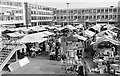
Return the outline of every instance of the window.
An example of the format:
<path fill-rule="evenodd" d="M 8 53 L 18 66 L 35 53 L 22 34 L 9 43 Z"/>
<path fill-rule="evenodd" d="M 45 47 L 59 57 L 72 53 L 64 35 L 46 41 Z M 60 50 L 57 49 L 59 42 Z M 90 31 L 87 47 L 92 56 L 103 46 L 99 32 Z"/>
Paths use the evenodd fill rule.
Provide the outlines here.
<path fill-rule="evenodd" d="M 77 19 L 77 16 L 74 16 L 74 19 Z"/>
<path fill-rule="evenodd" d="M 31 14 L 33 14 L 33 11 L 31 11 Z"/>
<path fill-rule="evenodd" d="M 100 13 L 100 9 L 99 10 L 98 8 L 97 13 Z"/>
<path fill-rule="evenodd" d="M 56 19 L 56 16 L 54 16 L 54 19 Z"/>
<path fill-rule="evenodd" d="M 81 14 L 81 10 L 78 10 L 78 14 Z"/>
<path fill-rule="evenodd" d="M 84 13 L 84 10 L 82 10 L 82 13 Z"/>
<path fill-rule="evenodd" d="M 93 9 L 93 13 L 96 13 L 96 9 Z"/>
<path fill-rule="evenodd" d="M 89 13 L 92 13 L 92 9 L 91 10 L 90 8 Z"/>
<path fill-rule="evenodd" d="M 116 19 L 118 17 L 115 15 L 113 15 L 112 19 Z"/>
<path fill-rule="evenodd" d="M 77 13 L 77 10 L 74 10 L 74 13 Z"/>
<path fill-rule="evenodd" d="M 89 16 L 89 19 L 92 19 L 92 16 Z"/>
<path fill-rule="evenodd" d="M 61 16 L 61 19 L 63 19 L 63 16 Z"/>
<path fill-rule="evenodd" d="M 81 16 L 78 16 L 78 19 L 81 19 Z"/>
<path fill-rule="evenodd" d="M 66 16 L 64 16 L 64 19 L 66 19 Z"/>
<path fill-rule="evenodd" d="M 104 19 L 104 15 L 101 15 L 101 19 Z"/>
<path fill-rule="evenodd" d="M 88 13 L 89 12 L 87 8 L 85 11 L 85 13 Z"/>
<path fill-rule="evenodd" d="M 85 16 L 85 20 L 89 19 L 88 18 L 88 16 Z"/>
<path fill-rule="evenodd" d="M 97 15 L 97 20 L 100 19 L 100 15 Z"/>
<path fill-rule="evenodd" d="M 108 13 L 108 9 L 105 9 L 105 13 Z"/>
<path fill-rule="evenodd" d="M 101 13 L 104 13 L 104 9 L 101 9 Z"/>
<path fill-rule="evenodd" d="M 109 12 L 112 12 L 112 9 L 109 9 Z"/>
<path fill-rule="evenodd" d="M 109 19 L 112 19 L 112 15 L 109 15 Z"/>
<path fill-rule="evenodd" d="M 117 12 L 117 8 L 114 8 L 113 11 L 115 14 Z"/>
<path fill-rule="evenodd" d="M 93 19 L 96 19 L 96 16 L 93 16 Z"/>
<path fill-rule="evenodd" d="M 108 15 L 105 15 L 105 19 L 108 19 Z"/>

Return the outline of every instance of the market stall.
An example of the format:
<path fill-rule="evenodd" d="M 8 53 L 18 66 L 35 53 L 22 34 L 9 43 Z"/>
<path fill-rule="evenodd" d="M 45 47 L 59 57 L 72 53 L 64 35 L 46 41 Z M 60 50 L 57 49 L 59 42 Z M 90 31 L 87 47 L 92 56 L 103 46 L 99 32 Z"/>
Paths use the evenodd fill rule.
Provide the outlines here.
<path fill-rule="evenodd" d="M 99 72 L 101 74 L 106 73 L 104 72 L 111 73 L 115 73 L 113 74 L 120 72 L 119 70 L 120 64 L 119 66 L 120 62 L 120 57 L 118 53 L 117 54 L 117 49 L 116 49 L 119 44 L 114 42 L 113 41 L 108 39 L 109 38 L 102 38 L 93 43 L 93 46 L 96 46 L 94 50 L 96 50 L 95 53 L 94 58 L 93 56 L 94 68 L 96 69 L 95 72 Z"/>

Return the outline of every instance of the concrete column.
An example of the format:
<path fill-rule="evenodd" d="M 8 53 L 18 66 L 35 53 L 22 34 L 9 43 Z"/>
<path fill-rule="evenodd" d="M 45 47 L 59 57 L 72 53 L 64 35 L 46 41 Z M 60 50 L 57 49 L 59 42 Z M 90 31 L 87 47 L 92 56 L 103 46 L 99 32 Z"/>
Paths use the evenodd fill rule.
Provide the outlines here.
<path fill-rule="evenodd" d="M 24 52 L 26 56 L 26 48 L 24 48 Z"/>
<path fill-rule="evenodd" d="M 18 61 L 18 54 L 16 50 L 15 55 L 15 60 Z"/>

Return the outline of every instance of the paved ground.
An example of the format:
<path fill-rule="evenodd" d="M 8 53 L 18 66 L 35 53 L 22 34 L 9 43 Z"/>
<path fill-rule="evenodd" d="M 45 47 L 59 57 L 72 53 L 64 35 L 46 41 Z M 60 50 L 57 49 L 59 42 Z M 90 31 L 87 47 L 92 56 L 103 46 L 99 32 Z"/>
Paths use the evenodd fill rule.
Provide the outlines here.
<path fill-rule="evenodd" d="M 62 76 L 63 74 L 67 74 L 65 72 L 65 70 L 63 70 L 61 65 L 60 62 L 60 61 L 49 60 L 48 58 L 50 57 L 47 56 L 39 56 L 35 58 L 30 58 L 29 56 L 30 63 L 21 68 L 18 69 L 12 72 L 7 72 L 7 74 L 56 74 Z M 89 58 L 85 58 L 87 59 L 83 59 L 86 60 L 89 64 L 92 69 L 93 67 L 92 59 Z M 87 76 L 97 76 L 95 75 L 99 76 L 113 76 L 111 75 L 107 75 L 109 74 L 105 75 L 96 74 L 92 75 L 94 74 L 91 74 Z M 76 75 L 74 72 L 73 74 L 76 76 Z"/>
<path fill-rule="evenodd" d="M 50 57 L 47 56 L 39 56 L 35 58 L 30 58 L 29 56 L 30 63 L 21 68 L 18 69 L 12 72 L 8 72 L 7 74 L 57 74 L 55 73 L 59 74 L 57 73 L 63 73 L 65 72 L 61 70 L 61 68 L 60 61 L 49 60 L 48 58 Z"/>

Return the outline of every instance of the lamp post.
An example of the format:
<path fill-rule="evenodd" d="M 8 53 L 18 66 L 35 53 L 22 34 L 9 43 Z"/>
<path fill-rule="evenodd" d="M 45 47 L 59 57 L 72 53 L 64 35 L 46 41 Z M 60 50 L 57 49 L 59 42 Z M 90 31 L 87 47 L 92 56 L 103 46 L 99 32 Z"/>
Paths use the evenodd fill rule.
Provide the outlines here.
<path fill-rule="evenodd" d="M 69 4 L 71 3 L 66 3 L 67 7 L 67 11 L 68 17 L 67 21 L 68 19 L 67 23 L 68 21 L 67 25 L 69 25 L 69 9 L 68 11 L 69 7 Z"/>
<path fill-rule="evenodd" d="M 36 15 L 38 15 L 38 9 L 37 0 L 36 1 Z M 38 23 L 38 16 L 36 16 L 36 20 L 37 18 L 36 22 L 36 26 L 40 25 Z"/>

